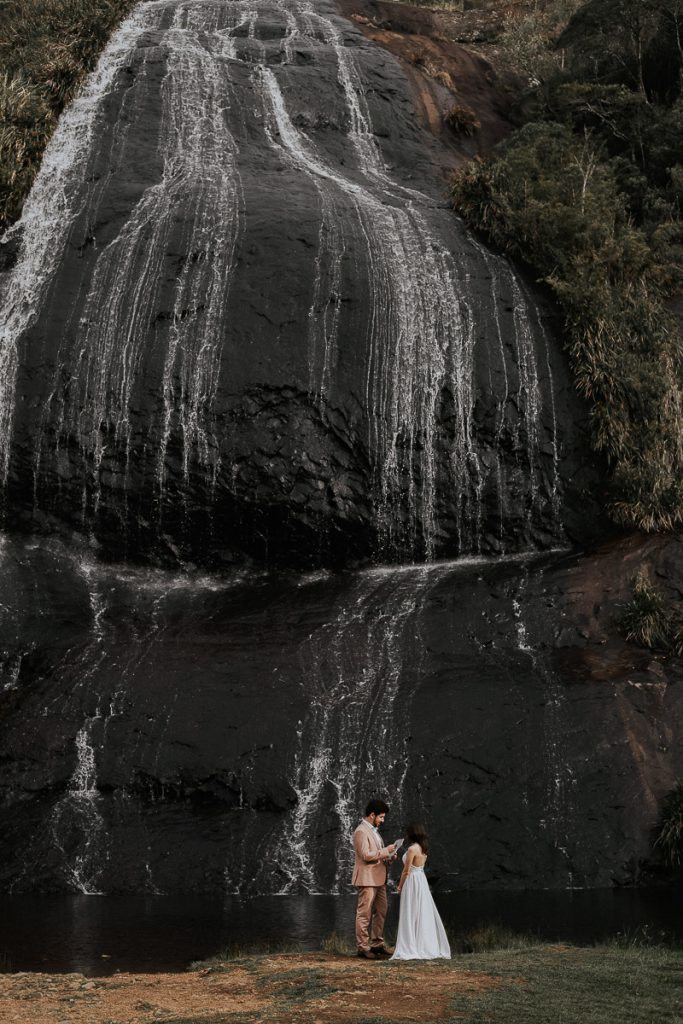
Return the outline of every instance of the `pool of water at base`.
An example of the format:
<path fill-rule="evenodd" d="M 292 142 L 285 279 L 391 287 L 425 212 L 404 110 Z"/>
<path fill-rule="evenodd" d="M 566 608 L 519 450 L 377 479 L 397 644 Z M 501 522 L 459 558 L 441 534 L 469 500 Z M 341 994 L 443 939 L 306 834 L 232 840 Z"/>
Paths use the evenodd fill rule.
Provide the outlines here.
<path fill-rule="evenodd" d="M 334 931 L 353 940 L 354 895 L 344 896 L 275 896 L 254 898 L 191 896 L 0 896 L 0 970 L 60 972 L 80 972 L 87 975 L 106 975 L 121 971 L 153 972 L 185 970 L 192 961 L 213 955 L 223 948 L 270 942 L 292 943 L 308 949 L 319 947 L 323 938 Z M 617 890 L 517 892 L 466 892 L 435 895 L 443 919 L 456 933 L 489 923 L 501 924 L 515 931 L 532 933 L 545 940 L 590 943 L 621 933 L 630 934 L 642 928 L 683 938 L 682 890 Z M 387 921 L 387 933 L 396 932 L 399 899 L 393 894 Z"/>

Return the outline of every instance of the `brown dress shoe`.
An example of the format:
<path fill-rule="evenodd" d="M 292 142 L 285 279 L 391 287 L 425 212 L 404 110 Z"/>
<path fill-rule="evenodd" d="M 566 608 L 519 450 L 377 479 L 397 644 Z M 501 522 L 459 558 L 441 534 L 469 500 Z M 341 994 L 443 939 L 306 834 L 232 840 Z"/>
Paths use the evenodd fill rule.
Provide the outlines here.
<path fill-rule="evenodd" d="M 371 951 L 379 958 L 387 958 L 393 956 L 393 951 L 388 949 L 384 946 L 380 946 L 378 947 L 372 947 Z"/>
<path fill-rule="evenodd" d="M 372 950 L 367 950 L 359 949 L 357 955 L 359 957 L 364 958 L 370 960 L 376 960 L 381 958 Z"/>

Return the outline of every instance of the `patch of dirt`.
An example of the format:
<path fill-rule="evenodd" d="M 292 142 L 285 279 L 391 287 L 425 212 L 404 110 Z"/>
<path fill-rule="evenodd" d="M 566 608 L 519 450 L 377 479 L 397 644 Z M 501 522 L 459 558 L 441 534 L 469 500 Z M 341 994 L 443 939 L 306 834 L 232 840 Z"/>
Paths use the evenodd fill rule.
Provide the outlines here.
<path fill-rule="evenodd" d="M 442 143 L 447 161 L 446 174 L 477 156 L 484 156 L 512 130 L 511 110 L 526 87 L 526 81 L 511 66 L 493 42 L 500 31 L 503 16 L 517 5 L 495 5 L 493 9 L 446 12 L 382 0 L 337 0 L 342 14 L 356 23 L 367 37 L 397 57 L 414 89 L 416 105 L 421 121 Z M 454 104 L 473 110 L 480 125 L 471 137 L 460 135 L 445 123 L 445 114 Z"/>
<path fill-rule="evenodd" d="M 182 1020 L 200 1024 L 242 1019 L 251 1013 L 259 1022 L 275 1024 L 298 1020 L 302 1024 L 348 1024 L 368 1016 L 399 1024 L 417 1021 L 438 1022 L 448 1013 L 451 1000 L 457 994 L 475 995 L 504 983 L 500 979 L 439 962 L 402 964 L 361 962 L 356 957 L 319 954 L 303 954 L 256 958 L 180 974 L 119 974 L 105 978 L 89 979 L 80 974 L 60 975 L 21 973 L 0 975 L 0 1024 L 138 1024 Z"/>
<path fill-rule="evenodd" d="M 268 999 L 259 989 L 256 977 L 242 967 L 235 967 L 225 974 L 188 973 L 141 975 L 122 973 L 106 978 L 89 979 L 80 974 L 58 975 L 24 973 L 0 975 L 0 1024 L 117 1024 L 141 1024 L 148 1021 L 161 1021 L 190 1016 L 197 1024 L 228 1008 L 233 1012 L 259 1012 L 268 1006 Z"/>

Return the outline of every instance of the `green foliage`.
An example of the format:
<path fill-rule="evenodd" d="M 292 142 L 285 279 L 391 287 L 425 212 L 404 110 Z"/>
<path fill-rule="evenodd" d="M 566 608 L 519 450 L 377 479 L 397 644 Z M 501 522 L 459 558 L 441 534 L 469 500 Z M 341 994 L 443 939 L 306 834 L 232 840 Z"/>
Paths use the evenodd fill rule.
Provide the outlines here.
<path fill-rule="evenodd" d="M 656 845 L 662 849 L 666 863 L 672 867 L 679 867 L 683 862 L 683 784 L 677 783 L 663 800 L 655 841 Z"/>
<path fill-rule="evenodd" d="M 588 0 L 580 8 L 560 37 L 559 44 L 570 49 L 572 56 L 572 70 L 574 77 L 606 83 L 621 83 L 651 100 L 656 97 L 669 102 L 680 94 L 681 74 L 683 67 L 683 0 Z"/>
<path fill-rule="evenodd" d="M 680 614 L 652 584 L 645 569 L 641 568 L 633 580 L 633 598 L 626 606 L 618 624 L 627 639 L 642 646 L 663 651 L 670 654 L 683 655 L 683 621 Z"/>
<path fill-rule="evenodd" d="M 355 946 L 348 937 L 335 931 L 324 937 L 321 942 L 321 948 L 326 954 L 343 956 L 355 953 Z"/>
<path fill-rule="evenodd" d="M 455 104 L 448 109 L 444 115 L 444 121 L 455 133 L 467 136 L 471 136 L 480 128 L 480 124 L 474 112 L 469 107 L 457 104 Z"/>
<path fill-rule="evenodd" d="M 545 89 L 543 115 L 567 126 L 577 135 L 589 135 L 602 160 L 611 170 L 618 190 L 629 214 L 642 230 L 661 267 L 663 281 L 670 290 L 680 284 L 683 273 L 683 240 L 680 219 L 681 199 L 683 195 L 683 169 L 680 162 L 683 151 L 683 101 L 677 100 L 670 106 L 650 103 L 642 92 L 631 91 L 624 85 L 606 85 L 602 83 L 556 81 Z"/>
<path fill-rule="evenodd" d="M 532 9 L 520 15 L 517 9 L 511 7 L 506 17 L 500 43 L 517 68 L 524 73 L 532 83 L 538 84 L 554 72 L 563 67 L 565 60 L 564 50 L 554 45 L 563 30 L 572 16 L 580 8 L 582 0 L 546 0 L 545 3 L 535 3 Z"/>
<path fill-rule="evenodd" d="M 644 924 L 627 928 L 622 932 L 618 932 L 613 938 L 603 941 L 598 945 L 615 947 L 623 949 L 632 949 L 657 948 L 670 950 L 683 948 L 683 941 L 680 936 L 667 930 L 654 928 L 651 924 Z"/>
<path fill-rule="evenodd" d="M 283 938 L 270 940 L 264 939 L 253 941 L 236 941 L 223 947 L 211 957 L 190 963 L 189 970 L 206 970 L 212 973 L 222 973 L 236 961 L 253 960 L 259 958 L 301 952 L 301 946 Z"/>
<path fill-rule="evenodd" d="M 607 499 L 615 521 L 648 530 L 669 529 L 683 522 L 683 357 L 676 321 L 669 311 L 669 299 L 683 284 L 683 230 L 680 217 L 683 192 L 683 0 L 591 0 L 572 7 L 571 0 L 541 0 L 500 39 L 521 70 L 539 82 L 534 94 L 525 100 L 527 124 L 500 147 L 489 164 L 478 164 L 462 172 L 453 183 L 454 203 L 467 220 L 509 253 L 526 261 L 552 289 L 565 314 L 569 351 L 578 389 L 590 402 L 594 446 L 606 456 L 611 471 Z M 679 634 L 674 647 L 683 648 Z"/>
<path fill-rule="evenodd" d="M 62 109 L 74 96 L 84 77 L 92 68 L 117 22 L 134 6 L 135 0 L 6 0 L 2 4 L 2 21 L 0 31 L 0 66 L 4 69 L 0 81 L 0 232 L 20 215 L 22 205 L 36 175 L 43 152 Z"/>
<path fill-rule="evenodd" d="M 605 454 L 611 467 L 611 511 L 617 521 L 649 530 L 673 527 L 683 521 L 683 351 L 674 320 L 665 307 L 670 268 L 662 263 L 643 230 L 633 224 L 613 168 L 588 135 L 578 136 L 566 125 L 549 122 L 531 122 L 501 144 L 493 161 L 472 163 L 455 177 L 452 188 L 454 204 L 471 224 L 486 233 L 498 246 L 537 269 L 564 309 L 570 356 L 578 388 L 590 403 L 594 446 Z"/>
<path fill-rule="evenodd" d="M 562 38 L 562 42 L 575 48 L 575 61 L 583 75 L 592 74 L 596 79 L 625 81 L 631 88 L 645 93 L 645 61 L 648 48 L 655 42 L 660 22 L 656 5 L 645 0 L 589 0 L 580 9 L 571 21 Z"/>
<path fill-rule="evenodd" d="M 449 928 L 448 935 L 451 948 L 453 954 L 471 954 L 499 950 L 525 949 L 540 944 L 540 940 L 531 934 L 516 932 L 500 922 L 483 922 L 463 932 L 452 932 Z"/>

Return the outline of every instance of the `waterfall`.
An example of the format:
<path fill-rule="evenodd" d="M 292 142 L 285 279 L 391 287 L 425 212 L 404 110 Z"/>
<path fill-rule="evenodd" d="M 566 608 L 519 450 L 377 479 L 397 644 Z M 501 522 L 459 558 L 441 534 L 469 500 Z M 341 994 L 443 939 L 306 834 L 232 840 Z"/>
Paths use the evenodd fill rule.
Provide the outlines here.
<path fill-rule="evenodd" d="M 566 888 L 572 888 L 574 884 L 574 872 L 570 848 L 573 831 L 573 816 L 576 778 L 567 750 L 566 689 L 542 652 L 536 649 L 526 625 L 524 608 L 529 579 L 529 570 L 525 565 L 512 604 L 518 649 L 529 657 L 534 675 L 541 680 L 543 695 L 542 738 L 542 759 L 545 783 L 542 795 L 542 815 L 536 824 L 540 834 L 546 836 L 550 848 L 560 856 L 562 867 L 566 874 Z M 542 567 L 538 570 L 539 581 L 543 581 L 544 571 Z M 548 605 L 554 604 L 550 598 Z"/>
<path fill-rule="evenodd" d="M 98 254 L 76 333 L 78 360 L 74 375 L 77 381 L 65 409 L 62 425 L 64 435 L 81 437 L 86 459 L 90 461 L 96 509 L 102 464 L 108 444 L 123 445 L 126 469 L 130 464 L 133 427 L 130 416 L 140 384 L 142 360 L 163 287 L 171 226 L 183 219 L 162 374 L 163 412 L 157 458 L 159 488 L 163 490 L 166 474 L 165 457 L 175 419 L 182 435 L 182 468 L 187 479 L 192 457 L 216 475 L 218 455 L 213 417 L 221 356 L 221 333 L 226 313 L 234 253 L 240 230 L 241 184 L 236 165 L 236 144 L 226 124 L 225 109 L 232 99 L 227 69 L 236 49 L 233 38 L 221 30 L 224 21 L 219 6 L 203 4 L 177 4 L 163 38 L 169 54 L 166 73 L 162 82 L 158 156 L 162 167 L 161 180 L 145 190 L 118 234 Z M 156 25 L 169 5 L 156 3 L 150 15 Z M 114 164 L 124 158 L 126 135 L 122 134 L 120 152 L 112 155 Z"/>
<path fill-rule="evenodd" d="M 25 548 L 8 531 L 0 605 L 6 641 L 0 654 L 0 697 L 9 710 L 0 738 L 0 758 L 19 763 L 18 831 L 0 839 L 28 851 L 8 885 L 44 884 L 77 892 L 176 891 L 181 884 L 244 893 L 344 892 L 351 872 L 350 836 L 369 796 L 382 796 L 391 806 L 385 839 L 398 835 L 409 807 L 448 813 L 471 838 L 481 826 L 502 843 L 484 884 L 516 861 L 485 801 L 499 797 L 531 748 L 543 765 L 526 764 L 518 813 L 546 837 L 550 880 L 579 878 L 572 821 L 578 799 L 568 733 L 569 699 L 545 648 L 555 643 L 543 593 L 515 568 L 519 552 L 561 546 L 583 448 L 573 432 L 567 386 L 542 302 L 510 262 L 485 248 L 451 211 L 431 161 L 437 144 L 419 132 L 401 65 L 368 41 L 325 0 L 151 0 L 138 5 L 120 27 L 57 128 L 13 237 L 19 259 L 0 279 L 0 477 L 5 527 L 70 537 Z M 347 571 L 296 577 L 268 570 L 293 565 Z M 31 743 L 45 746 L 47 767 L 33 770 Z M 488 738 L 511 770 L 488 765 Z M 33 581 L 20 600 L 9 595 L 26 572 Z M 451 870 L 454 853 L 436 850 Z M 438 710 L 421 712 L 425 694 Z"/>
<path fill-rule="evenodd" d="M 90 734 L 95 719 L 86 722 L 76 735 L 76 764 L 66 793 L 56 804 L 53 810 L 50 825 L 54 846 L 61 852 L 63 860 L 63 872 L 68 886 L 74 891 L 89 895 L 99 895 L 103 892 L 98 886 L 107 868 L 106 826 L 98 805 L 99 795 L 96 784 L 96 757 Z"/>
<path fill-rule="evenodd" d="M 346 891 L 353 861 L 349 838 L 370 795 L 381 795 L 391 806 L 389 830 L 401 831 L 403 786 L 408 768 L 407 727 L 413 688 L 419 678 L 422 645 L 418 626 L 420 610 L 432 584 L 443 575 L 442 566 L 413 570 L 376 570 L 361 574 L 330 622 L 311 635 L 301 650 L 302 680 L 311 703 L 310 715 L 298 724 L 293 786 L 298 800 L 283 835 L 279 835 L 274 849 L 283 875 L 281 893 Z M 333 831 L 338 838 L 332 867 L 314 854 L 321 821 L 334 820 Z M 265 859 L 271 865 L 275 856 Z"/>
<path fill-rule="evenodd" d="M 76 191 L 82 180 L 83 163 L 88 159 L 102 114 L 102 102 L 130 56 L 131 49 L 145 24 L 145 13 L 138 7 L 112 37 L 100 62 L 77 97 L 60 118 L 59 127 L 47 148 L 37 177 L 19 223 L 20 237 L 20 253 L 17 267 L 0 286 L 1 307 L 0 318 L 0 474 L 5 482 L 9 468 L 14 413 L 17 364 L 17 344 L 21 335 L 30 325 L 39 311 L 40 305 L 68 241 L 68 226 L 75 218 L 81 198 Z"/>
<path fill-rule="evenodd" d="M 432 559 L 442 552 L 479 552 L 484 542 L 504 548 L 524 477 L 526 524 L 515 534 L 515 545 L 527 548 L 540 521 L 559 539 L 561 495 L 554 387 L 541 315 L 510 265 L 488 253 L 439 202 L 386 166 L 367 85 L 369 48 L 329 5 L 295 0 L 155 0 L 140 4 L 117 31 L 80 95 L 62 117 L 18 226 L 20 259 L 0 285 L 4 301 L 0 337 L 0 474 L 5 482 L 25 473 L 26 455 L 14 442 L 17 421 L 29 439 L 35 515 L 48 499 L 58 516 L 67 511 L 96 536 L 113 515 L 126 531 L 132 516 L 176 545 L 184 516 L 189 530 L 199 507 L 218 522 L 229 513 L 223 495 L 251 501 L 252 478 L 241 472 L 252 453 L 234 448 L 241 412 L 232 399 L 263 385 L 263 357 L 254 360 L 251 380 L 235 379 L 234 362 L 258 335 L 240 325 L 253 302 L 242 270 L 258 216 L 253 161 L 269 171 L 281 165 L 317 208 L 315 238 L 306 274 L 300 279 L 297 317 L 306 339 L 292 358 L 293 387 L 304 356 L 302 381 L 324 426 L 337 421 L 352 365 L 352 444 L 368 467 L 368 494 L 378 560 Z M 25 340 L 45 319 L 55 321 L 47 336 L 55 347 L 39 401 L 16 407 L 16 388 L 28 350 Z M 288 295 L 274 294 L 283 312 L 256 311 L 278 346 Z M 479 426 L 485 387 L 494 391 L 497 413 L 493 434 Z M 334 89 L 331 109 L 310 85 L 309 65 Z M 60 275 L 78 252 L 78 287 L 60 289 Z M 541 464 L 547 460 L 547 421 L 553 460 L 550 509 Z M 157 109 L 153 133 L 140 134 L 147 108 Z M 505 315 L 497 295 L 500 285 L 509 290 L 512 316 Z M 498 540 L 490 540 L 490 509 L 496 507 Z M 337 126 L 327 134 L 314 126 L 328 118 Z M 485 354 L 490 368 L 485 386 L 479 369 Z"/>
<path fill-rule="evenodd" d="M 346 893 L 351 870 L 351 834 L 370 796 L 383 797 L 391 808 L 383 834 L 388 843 L 401 834 L 407 815 L 423 817 L 433 832 L 433 864 L 440 889 L 608 884 L 616 864 L 630 863 L 633 805 L 626 797 L 643 781 L 643 743 L 658 742 L 664 718 L 644 719 L 638 686 L 593 678 L 588 719 L 585 686 L 575 685 L 582 650 L 597 658 L 591 646 L 576 647 L 574 610 L 583 599 L 583 568 L 575 556 L 510 556 L 346 572 L 184 574 L 123 565 L 103 565 L 69 545 L 6 537 L 0 579 L 1 656 L 14 688 L 2 692 L 0 844 L 0 884 L 15 892 L 237 892 L 244 894 Z M 607 792 L 610 805 L 595 815 L 595 801 Z"/>

